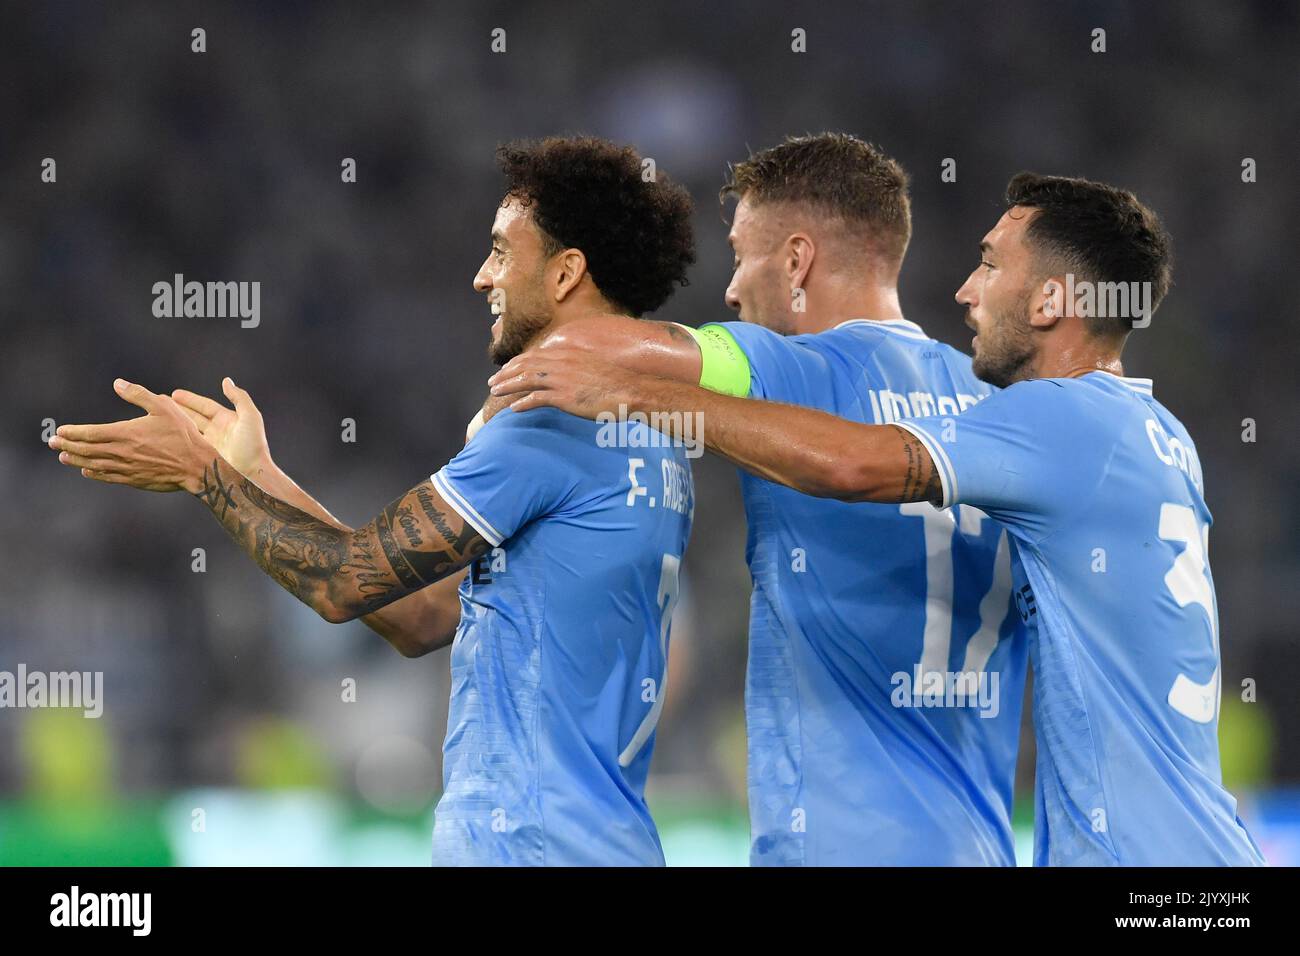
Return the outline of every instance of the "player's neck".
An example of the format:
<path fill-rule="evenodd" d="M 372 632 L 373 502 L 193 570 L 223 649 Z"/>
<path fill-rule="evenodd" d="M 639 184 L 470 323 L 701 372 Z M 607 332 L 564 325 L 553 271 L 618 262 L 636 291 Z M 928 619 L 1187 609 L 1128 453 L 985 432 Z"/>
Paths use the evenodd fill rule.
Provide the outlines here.
<path fill-rule="evenodd" d="M 562 307 L 555 310 L 548 324 L 533 335 L 524 348 L 531 348 L 551 333 L 574 321 L 611 315 L 623 315 L 626 314 L 601 298 L 597 300 L 567 303 Z"/>
<path fill-rule="evenodd" d="M 1117 345 L 1085 338 L 1055 349 L 1043 349 L 1032 366 L 1028 378 L 1074 378 L 1094 372 L 1101 371 L 1120 376 L 1125 375 L 1121 357 L 1122 343 Z"/>
<path fill-rule="evenodd" d="M 806 300 L 808 307 L 803 313 L 794 313 L 796 334 L 822 332 L 853 319 L 880 321 L 900 320 L 904 318 L 899 301 L 896 284 L 880 283 L 857 287 L 843 286 L 809 291 Z"/>

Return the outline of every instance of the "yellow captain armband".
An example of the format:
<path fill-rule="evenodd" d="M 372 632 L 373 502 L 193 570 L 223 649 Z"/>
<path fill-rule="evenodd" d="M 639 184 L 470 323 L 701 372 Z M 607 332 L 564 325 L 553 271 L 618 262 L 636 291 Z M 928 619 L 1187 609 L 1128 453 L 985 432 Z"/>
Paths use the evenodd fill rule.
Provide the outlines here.
<path fill-rule="evenodd" d="M 681 326 L 696 340 L 701 352 L 702 362 L 699 386 L 726 395 L 748 397 L 751 386 L 751 370 L 749 360 L 730 331 L 720 325 L 712 324 L 697 329 Z"/>

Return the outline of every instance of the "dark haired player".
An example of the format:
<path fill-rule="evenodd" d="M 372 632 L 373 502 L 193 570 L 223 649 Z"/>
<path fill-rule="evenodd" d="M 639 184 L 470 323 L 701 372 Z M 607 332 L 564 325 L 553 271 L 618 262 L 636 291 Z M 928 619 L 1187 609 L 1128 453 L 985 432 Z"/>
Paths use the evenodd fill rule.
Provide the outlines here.
<path fill-rule="evenodd" d="M 668 631 L 694 503 L 685 451 L 621 424 L 620 443 L 599 442 L 597 425 L 553 410 L 495 415 L 450 463 L 403 495 L 365 526 L 352 532 L 276 499 L 221 458 L 172 399 L 120 381 L 117 392 L 149 414 L 120 424 L 62 427 L 50 444 L 89 477 L 160 491 L 186 489 L 206 504 L 238 544 L 274 579 L 331 623 L 372 614 L 492 553 L 461 586 L 462 615 L 452 655 L 452 693 L 444 759 L 444 791 L 435 813 L 434 860 L 438 864 L 629 865 L 663 863 L 662 850 L 643 797 L 656 724 L 663 701 Z M 498 153 L 507 186 L 492 228 L 491 251 L 473 282 L 493 303 L 492 356 L 501 363 L 525 348 L 539 333 L 591 314 L 639 315 L 664 303 L 693 259 L 689 196 L 664 177 L 646 184 L 636 152 L 594 139 L 550 139 L 504 147 Z"/>
<path fill-rule="evenodd" d="M 747 557 L 753 580 L 746 696 L 751 862 L 755 865 L 1014 865 L 1015 858 L 1010 816 L 1027 658 L 1026 640 L 1011 606 L 1010 544 L 1003 530 L 970 505 L 941 512 L 925 501 L 863 507 L 806 495 L 744 472 L 741 481 L 749 530 Z M 547 345 L 579 346 L 624 365 L 734 394 L 810 406 L 860 422 L 882 424 L 927 412 L 955 416 L 990 394 L 965 355 L 929 337 L 901 313 L 896 285 L 911 232 L 905 170 L 876 147 L 846 134 L 793 137 L 736 165 L 723 195 L 737 198 L 730 236 L 736 266 L 725 299 L 742 319 L 698 329 L 612 318 L 572 323 L 547 338 Z"/>
<path fill-rule="evenodd" d="M 639 410 L 703 411 L 707 446 L 754 473 L 808 493 L 844 500 L 974 505 L 1006 526 L 1015 544 L 1015 600 L 1029 629 L 1035 675 L 1034 720 L 1038 744 L 1035 860 L 1040 865 L 1258 865 L 1263 857 L 1235 813 L 1235 800 L 1222 786 L 1217 736 L 1220 687 L 1217 607 L 1207 556 L 1209 523 L 1200 464 L 1188 431 L 1152 395 L 1151 381 L 1125 377 L 1120 354 L 1136 318 L 1146 320 L 1169 288 L 1172 258 L 1167 237 L 1156 215 L 1128 192 L 1086 180 L 1021 173 L 1008 184 L 1007 211 L 980 244 L 981 262 L 956 294 L 974 331 L 975 373 L 1004 389 L 957 417 L 931 416 L 885 425 L 868 425 L 793 406 L 739 400 L 684 384 L 610 369 L 577 350 L 538 351 L 516 359 L 495 376 L 494 392 L 531 391 L 514 408 L 554 405 L 584 415 L 617 401 Z M 1067 290 L 1136 282 L 1147 305 L 1139 315 L 1084 308 Z"/>

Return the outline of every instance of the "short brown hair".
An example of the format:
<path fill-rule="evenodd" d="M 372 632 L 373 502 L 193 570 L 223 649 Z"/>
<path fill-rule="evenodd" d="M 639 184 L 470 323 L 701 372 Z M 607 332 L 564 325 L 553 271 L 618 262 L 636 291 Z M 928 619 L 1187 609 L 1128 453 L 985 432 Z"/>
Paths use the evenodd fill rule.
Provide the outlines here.
<path fill-rule="evenodd" d="M 1038 210 L 1025 231 L 1026 239 L 1037 251 L 1053 260 L 1046 267 L 1066 266 L 1081 277 L 1096 282 L 1144 282 L 1150 284 L 1152 312 L 1158 306 L 1172 283 L 1173 254 L 1171 240 L 1156 213 L 1139 201 L 1132 192 L 1086 179 L 1020 172 L 1009 181 L 1005 199 L 1008 207 L 1020 206 Z M 1132 329 L 1132 317 L 1091 317 L 1088 324 L 1095 334 L 1121 334 Z"/>
<path fill-rule="evenodd" d="M 875 145 L 848 134 L 827 132 L 788 138 L 779 145 L 761 151 L 730 167 L 730 180 L 719 193 L 720 203 L 732 195 L 755 203 L 780 202 L 804 204 L 842 220 L 852 230 L 871 233 L 884 252 L 902 259 L 911 235 L 909 180 L 904 168 Z"/>

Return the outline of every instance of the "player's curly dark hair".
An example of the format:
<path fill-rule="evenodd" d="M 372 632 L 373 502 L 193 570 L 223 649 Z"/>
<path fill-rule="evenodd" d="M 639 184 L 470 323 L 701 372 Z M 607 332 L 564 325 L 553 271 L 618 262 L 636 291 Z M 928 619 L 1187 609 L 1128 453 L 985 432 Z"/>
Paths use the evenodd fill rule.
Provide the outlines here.
<path fill-rule="evenodd" d="M 1093 282 L 1150 282 L 1152 311 L 1158 306 L 1172 283 L 1173 256 L 1171 239 L 1154 211 L 1140 202 L 1132 192 L 1087 179 L 1020 172 L 1009 181 L 1005 199 L 1007 207 L 1021 206 L 1039 210 L 1026 229 L 1026 239 L 1050 259 L 1043 267 L 1051 271 L 1062 265 Z M 1132 327 L 1131 317 L 1101 317 L 1088 320 L 1096 333 L 1122 334 Z"/>
<path fill-rule="evenodd" d="M 693 207 L 689 192 L 660 173 L 645 178 L 642 160 L 635 149 L 593 137 L 552 137 L 536 141 L 516 141 L 500 146 L 495 156 L 506 178 L 506 196 L 531 206 L 534 221 L 542 232 L 548 256 L 568 247 L 583 251 L 591 277 L 602 295 L 614 306 L 635 317 L 656 309 L 668 299 L 676 285 L 687 285 L 686 270 L 695 261 L 694 238 L 690 219 Z"/>

